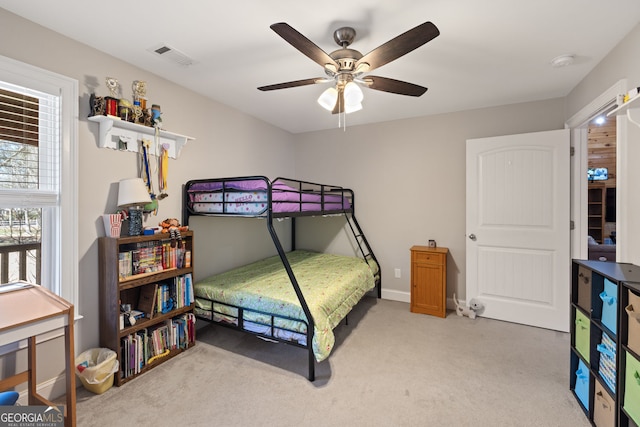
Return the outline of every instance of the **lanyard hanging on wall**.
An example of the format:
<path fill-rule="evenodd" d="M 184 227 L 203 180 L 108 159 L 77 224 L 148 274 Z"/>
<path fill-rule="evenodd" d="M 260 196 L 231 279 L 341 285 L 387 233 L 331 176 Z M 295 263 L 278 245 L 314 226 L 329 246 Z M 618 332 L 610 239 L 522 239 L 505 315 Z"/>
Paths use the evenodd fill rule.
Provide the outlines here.
<path fill-rule="evenodd" d="M 141 148 L 142 152 L 142 159 L 141 172 L 151 198 L 152 202 L 149 204 L 145 205 L 144 210 L 146 212 L 153 212 L 156 216 L 158 205 L 158 201 L 155 194 L 153 190 L 153 186 L 151 176 L 149 157 L 150 155 L 150 141 L 146 140 L 142 140 Z"/>
<path fill-rule="evenodd" d="M 167 187 L 168 167 L 169 151 L 169 145 L 165 143 L 161 147 L 162 153 L 159 160 L 160 165 L 159 170 L 159 186 L 160 194 L 158 195 L 158 199 L 161 200 L 168 196 L 166 192 Z"/>

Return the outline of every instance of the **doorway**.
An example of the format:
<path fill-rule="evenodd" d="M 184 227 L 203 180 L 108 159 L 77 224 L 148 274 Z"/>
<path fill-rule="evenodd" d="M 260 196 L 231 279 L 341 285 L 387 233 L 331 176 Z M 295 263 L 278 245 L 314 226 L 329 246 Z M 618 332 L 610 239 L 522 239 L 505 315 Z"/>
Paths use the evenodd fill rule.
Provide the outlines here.
<path fill-rule="evenodd" d="M 571 145 L 572 149 L 571 164 L 571 221 L 572 225 L 571 242 L 571 258 L 578 259 L 588 259 L 589 214 L 588 210 L 589 204 L 588 199 L 589 181 L 586 177 L 589 163 L 588 132 L 590 122 L 603 112 L 609 111 L 616 106 L 616 99 L 618 95 L 627 91 L 627 80 L 623 78 L 583 108 L 566 122 L 565 126 L 571 130 Z M 627 129 L 626 120 L 617 119 L 615 126 L 616 159 L 615 168 L 615 203 L 611 202 L 615 208 L 615 240 L 616 249 L 614 262 L 624 260 L 627 246 L 624 240 L 626 225 L 626 208 L 620 201 L 626 190 L 625 181 L 626 172 L 625 163 L 619 160 L 624 159 L 626 151 Z M 606 204 L 603 213 L 605 222 L 602 239 L 611 237 L 607 234 L 612 225 L 606 226 Z M 606 191 L 603 197 L 606 203 Z"/>
<path fill-rule="evenodd" d="M 617 134 L 616 130 L 617 120 L 615 115 L 608 117 L 607 113 L 616 106 L 614 104 L 595 115 L 597 116 L 587 124 L 587 172 L 586 177 L 588 181 L 587 204 L 588 221 L 587 226 L 588 259 L 612 262 L 616 261 L 616 216 Z"/>

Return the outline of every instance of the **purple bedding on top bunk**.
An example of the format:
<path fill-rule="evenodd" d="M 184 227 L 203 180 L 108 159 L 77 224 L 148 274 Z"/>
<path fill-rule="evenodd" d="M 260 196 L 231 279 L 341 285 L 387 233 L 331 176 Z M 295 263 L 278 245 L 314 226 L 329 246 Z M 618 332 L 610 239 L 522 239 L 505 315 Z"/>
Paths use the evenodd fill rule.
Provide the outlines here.
<path fill-rule="evenodd" d="M 266 211 L 267 205 L 266 189 L 268 183 L 262 179 L 248 179 L 246 180 L 223 180 L 196 182 L 190 185 L 188 189 L 191 207 L 195 212 L 204 213 L 235 213 L 258 214 Z M 272 207 L 273 212 L 284 213 L 292 212 L 333 211 L 352 208 L 349 199 L 342 194 L 329 194 L 316 191 L 305 192 L 292 187 L 276 179 L 271 185 Z M 221 201 L 224 194 L 224 203 Z"/>

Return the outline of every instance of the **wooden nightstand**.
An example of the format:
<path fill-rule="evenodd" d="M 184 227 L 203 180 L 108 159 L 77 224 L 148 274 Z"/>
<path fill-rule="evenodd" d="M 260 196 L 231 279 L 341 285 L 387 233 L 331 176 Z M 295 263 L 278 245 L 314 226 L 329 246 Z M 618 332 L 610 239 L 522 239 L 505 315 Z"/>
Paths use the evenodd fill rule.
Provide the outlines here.
<path fill-rule="evenodd" d="M 411 249 L 411 299 L 410 308 L 411 312 L 426 314 L 442 317 L 446 317 L 446 283 L 447 259 L 448 249 L 440 247 L 434 248 L 426 246 L 413 246 Z"/>

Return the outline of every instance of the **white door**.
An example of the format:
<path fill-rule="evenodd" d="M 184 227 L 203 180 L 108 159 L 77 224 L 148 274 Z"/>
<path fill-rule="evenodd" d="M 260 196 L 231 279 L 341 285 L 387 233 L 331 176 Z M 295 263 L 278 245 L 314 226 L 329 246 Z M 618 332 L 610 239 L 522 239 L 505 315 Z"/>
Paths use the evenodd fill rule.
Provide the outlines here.
<path fill-rule="evenodd" d="M 512 322 L 569 332 L 570 256 L 570 190 L 569 129 L 562 130 L 467 140 L 466 221 L 466 300 L 479 299 L 485 306 L 481 316 Z"/>

